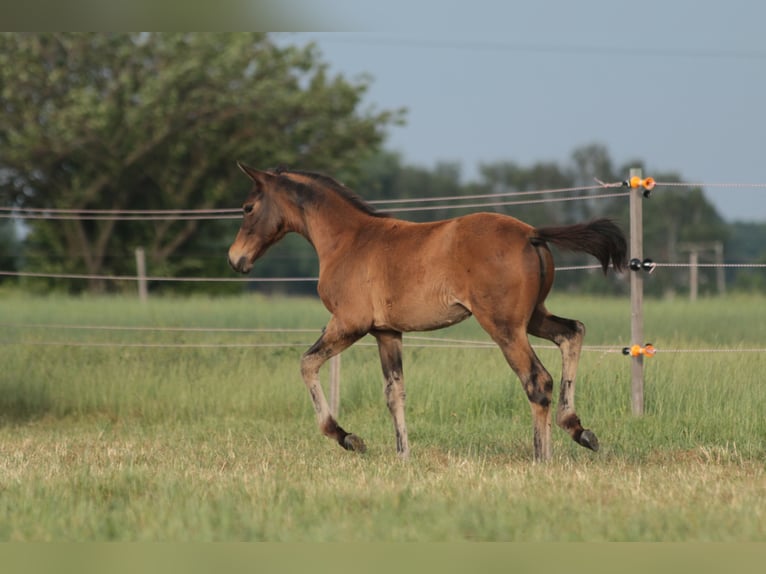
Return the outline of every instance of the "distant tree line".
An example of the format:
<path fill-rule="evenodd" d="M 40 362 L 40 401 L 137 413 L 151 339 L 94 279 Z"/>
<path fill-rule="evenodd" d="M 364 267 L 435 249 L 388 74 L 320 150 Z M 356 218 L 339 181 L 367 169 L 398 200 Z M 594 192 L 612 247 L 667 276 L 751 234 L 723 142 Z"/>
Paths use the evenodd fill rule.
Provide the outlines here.
<path fill-rule="evenodd" d="M 406 165 L 397 154 L 384 151 L 365 161 L 359 190 L 368 198 L 391 198 L 489 194 L 593 186 L 597 181 L 618 182 L 626 179 L 631 167 L 639 167 L 658 181 L 672 183 L 684 182 L 679 174 L 650 171 L 640 159 L 615 167 L 605 146 L 591 144 L 574 149 L 568 161 L 561 163 L 539 162 L 525 167 L 509 160 L 480 165 L 478 181 L 461 184 L 460 167 L 457 163 L 442 163 L 431 169 Z M 656 188 L 643 205 L 644 256 L 663 263 L 689 263 L 688 246 L 721 244 L 725 261 L 731 263 L 766 263 L 766 223 L 726 223 L 699 187 L 666 187 Z M 615 218 L 627 234 L 629 229 L 629 203 L 625 197 L 591 199 L 592 196 L 625 189 L 599 189 L 544 196 L 502 197 L 503 200 L 520 201 L 531 199 L 582 196 L 582 200 L 523 204 L 494 207 L 496 211 L 517 217 L 533 225 L 568 223 L 604 216 Z M 559 272 L 556 278 L 557 290 L 574 290 L 595 293 L 628 293 L 628 275 L 613 276 L 605 282 L 599 270 Z M 664 296 L 688 292 L 690 271 L 686 268 L 663 268 L 645 278 L 645 293 Z M 766 292 L 766 272 L 762 269 L 730 269 L 725 271 L 727 289 Z M 701 294 L 714 294 L 718 288 L 716 269 L 699 268 L 699 288 Z M 585 265 L 595 263 L 587 256 L 556 252 L 556 261 L 559 266 Z M 460 214 L 461 210 L 405 214 L 408 219 L 427 219 L 448 217 Z M 712 251 L 700 252 L 699 263 L 715 263 Z"/>
<path fill-rule="evenodd" d="M 361 107 L 370 80 L 331 75 L 316 46 L 280 46 L 267 34 L 109 34 L 39 33 L 0 34 L 0 205 L 42 208 L 110 209 L 192 209 L 237 207 L 249 186 L 234 164 L 238 158 L 260 167 L 282 165 L 325 172 L 341 180 L 368 200 L 456 196 L 592 186 L 595 179 L 621 181 L 632 167 L 643 167 L 640 161 L 615 167 L 603 145 L 588 145 L 575 149 L 567 162 L 539 162 L 525 167 L 511 160 L 481 165 L 476 181 L 463 181 L 459 164 L 446 162 L 431 168 L 409 165 L 403 157 L 384 148 L 386 128 L 404 121 L 404 110 L 378 110 Z M 230 276 L 224 256 L 238 226 L 238 221 L 181 220 L 177 221 L 27 220 L 22 229 L 9 219 L 0 219 L 0 269 L 100 275 L 135 275 L 134 248 L 146 249 L 149 276 Z M 726 262 L 766 262 L 766 224 L 726 223 L 698 188 L 658 188 L 644 204 L 644 255 L 660 262 L 686 262 L 689 243 L 723 243 Z M 626 198 L 592 199 L 599 189 L 566 193 L 583 196 L 581 200 L 490 207 L 535 225 L 567 223 L 604 215 L 614 217 L 627 231 L 629 213 Z M 253 275 L 264 277 L 317 275 L 317 260 L 309 244 L 299 237 L 289 236 L 256 265 Z M 556 289 L 619 293 L 628 291 L 626 276 L 603 280 L 597 271 L 559 272 Z M 0 278 L 0 282 L 33 290 L 100 291 L 136 289 L 133 283 Z M 298 293 L 314 292 L 312 284 L 156 284 L 152 290 L 234 292 L 247 288 Z M 661 295 L 688 290 L 688 270 L 664 269 L 645 281 L 648 294 Z M 764 270 L 727 270 L 728 288 L 766 291 Z M 420 221 L 451 217 L 477 209 L 441 209 L 400 214 L 403 218 Z M 700 269 L 701 293 L 716 292 L 715 270 Z M 559 266 L 594 263 L 586 257 L 557 252 Z M 650 173 L 658 181 L 682 182 L 679 173 Z"/>

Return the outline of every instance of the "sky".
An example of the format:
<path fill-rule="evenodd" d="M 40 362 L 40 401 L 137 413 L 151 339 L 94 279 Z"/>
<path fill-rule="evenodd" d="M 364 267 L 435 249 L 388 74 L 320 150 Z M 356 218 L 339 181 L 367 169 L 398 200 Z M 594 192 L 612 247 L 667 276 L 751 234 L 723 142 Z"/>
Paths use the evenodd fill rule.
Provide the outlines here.
<path fill-rule="evenodd" d="M 315 40 L 331 70 L 352 79 L 366 73 L 373 79 L 364 105 L 380 109 L 407 108 L 406 126 L 390 128 L 385 148 L 400 152 L 405 163 L 431 168 L 439 161 L 459 162 L 465 180 L 477 179 L 479 164 L 507 160 L 527 165 L 540 161 L 568 162 L 575 148 L 594 143 L 605 145 L 616 167 L 640 159 L 649 177 L 655 172 L 676 172 L 686 181 L 712 184 L 704 191 L 724 219 L 766 222 L 766 1 L 695 2 L 686 0 L 600 1 L 593 0 L 528 2 L 475 0 L 357 2 L 349 0 L 325 0 L 322 21 L 349 32 L 312 32 L 285 34 L 285 38 L 299 43 Z M 763 184 L 759 188 L 718 184 Z"/>

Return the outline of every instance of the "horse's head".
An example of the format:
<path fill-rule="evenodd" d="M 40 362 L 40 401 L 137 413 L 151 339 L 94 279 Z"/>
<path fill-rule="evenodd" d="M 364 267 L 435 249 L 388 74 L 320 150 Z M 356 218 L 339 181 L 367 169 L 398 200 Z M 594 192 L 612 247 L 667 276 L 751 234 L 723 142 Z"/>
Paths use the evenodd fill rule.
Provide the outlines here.
<path fill-rule="evenodd" d="M 251 270 L 255 261 L 273 244 L 279 240 L 290 230 L 286 223 L 284 211 L 276 194 L 276 190 L 279 180 L 279 175 L 266 171 L 255 170 L 238 162 L 238 167 L 253 181 L 253 186 L 243 205 L 243 221 L 234 241 L 228 250 L 228 258 L 230 266 L 236 271 L 245 274 Z"/>

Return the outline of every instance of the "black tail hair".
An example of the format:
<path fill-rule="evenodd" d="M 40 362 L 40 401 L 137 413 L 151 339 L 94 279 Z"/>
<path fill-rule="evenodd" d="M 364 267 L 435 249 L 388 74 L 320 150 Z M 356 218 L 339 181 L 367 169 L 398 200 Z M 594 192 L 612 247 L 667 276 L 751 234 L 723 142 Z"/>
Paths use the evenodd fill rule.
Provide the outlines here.
<path fill-rule="evenodd" d="M 622 271 L 627 265 L 627 245 L 625 237 L 622 231 L 612 220 L 605 218 L 599 218 L 586 223 L 581 223 L 570 225 L 537 228 L 534 240 L 549 242 L 565 250 L 585 252 L 593 256 L 601 263 L 604 272 L 606 275 L 610 262 L 616 271 Z"/>

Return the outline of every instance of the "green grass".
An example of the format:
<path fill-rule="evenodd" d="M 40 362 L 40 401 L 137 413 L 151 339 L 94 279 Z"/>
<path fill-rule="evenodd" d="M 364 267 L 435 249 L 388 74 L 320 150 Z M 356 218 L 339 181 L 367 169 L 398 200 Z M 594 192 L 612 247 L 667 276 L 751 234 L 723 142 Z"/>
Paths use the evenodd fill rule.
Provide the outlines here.
<path fill-rule="evenodd" d="M 315 340 L 329 315 L 314 299 L 270 299 L 259 297 L 153 299 L 146 305 L 122 298 L 37 298 L 3 293 L 0 312 L 0 540 L 277 541 L 618 541 L 766 541 L 766 360 L 761 353 L 676 353 L 676 348 L 766 348 L 766 300 L 753 296 L 697 301 L 646 301 L 645 333 L 660 351 L 646 362 L 646 414 L 639 418 L 630 415 L 630 361 L 619 353 L 585 351 L 578 376 L 577 407 L 583 422 L 598 434 L 603 448 L 597 455 L 577 446 L 560 430 L 554 429 L 554 460 L 546 466 L 532 463 L 531 414 L 520 385 L 497 349 L 422 348 L 405 335 L 405 370 L 412 458 L 407 462 L 398 461 L 374 346 L 356 345 L 343 354 L 340 423 L 365 439 L 370 450 L 363 456 L 348 453 L 320 435 L 299 370 L 299 354 Z M 550 310 L 587 323 L 586 345 L 628 345 L 629 303 L 624 300 L 560 296 L 550 300 Z M 17 324 L 249 328 L 309 328 L 316 332 L 262 333 L 34 329 Z M 226 344 L 284 343 L 294 346 L 227 348 L 39 345 L 64 341 L 81 343 Z M 473 319 L 431 336 L 487 340 Z M 557 380 L 561 362 L 556 350 L 540 349 L 539 354 Z"/>

